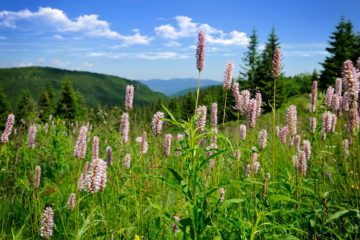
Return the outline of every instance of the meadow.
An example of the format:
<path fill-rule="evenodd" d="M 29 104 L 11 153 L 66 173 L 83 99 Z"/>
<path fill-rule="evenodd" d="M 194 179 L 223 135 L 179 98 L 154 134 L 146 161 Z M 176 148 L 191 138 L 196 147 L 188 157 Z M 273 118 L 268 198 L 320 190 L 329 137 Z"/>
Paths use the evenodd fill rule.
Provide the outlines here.
<path fill-rule="evenodd" d="M 239 93 L 239 84 L 232 81 L 233 63 L 227 63 L 224 80 L 226 94 L 233 94 L 235 99 L 234 111 L 237 116 L 237 121 L 224 122 L 225 113 L 219 111 L 216 102 L 207 107 L 196 101 L 196 112 L 188 119 L 176 119 L 166 107 L 158 108 L 151 123 L 132 118 L 134 88 L 129 84 L 126 89 L 125 109 L 115 108 L 110 112 L 102 112 L 97 123 L 69 121 L 51 116 L 45 123 L 27 123 L 10 114 L 1 139 L 0 203 L 1 211 L 1 239 L 252 239 L 355 239 L 359 238 L 360 148 L 358 90 L 358 71 L 350 61 L 345 61 L 342 75 L 326 93 L 317 90 L 317 81 L 313 83 L 311 92 L 291 98 L 280 107 L 263 115 L 261 94 L 244 90 Z M 280 50 L 276 49 L 274 56 L 272 73 L 276 81 L 280 71 Z M 204 62 L 200 35 L 197 53 L 197 67 L 200 75 Z M 276 100 L 276 82 L 273 95 Z"/>

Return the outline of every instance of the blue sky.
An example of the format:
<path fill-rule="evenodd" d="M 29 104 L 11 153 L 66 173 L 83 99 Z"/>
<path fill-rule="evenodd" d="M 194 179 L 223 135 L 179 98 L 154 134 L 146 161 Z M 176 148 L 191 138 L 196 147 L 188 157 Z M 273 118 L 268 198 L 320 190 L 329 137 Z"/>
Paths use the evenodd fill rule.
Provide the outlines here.
<path fill-rule="evenodd" d="M 203 78 L 222 80 L 226 62 L 230 60 L 235 61 L 235 76 L 236 76 L 253 27 L 257 28 L 260 44 L 260 51 L 273 25 L 280 40 L 282 49 L 284 72 L 289 75 L 320 69 L 320 64 L 327 54 L 325 50 L 329 36 L 342 15 L 354 22 L 355 30 L 360 31 L 360 0 L 336 0 L 301 1 L 277 0 L 247 1 L 235 0 L 231 1 L 169 0 L 165 1 L 135 0 L 90 0 L 86 1 L 52 0 L 2 0 L 0 7 L 0 67 L 12 67 L 38 65 L 111 74 L 132 79 L 148 79 L 157 78 L 166 79 L 178 77 L 197 77 L 197 71 L 195 65 L 195 48 L 199 29 L 204 29 L 207 35 L 205 68 L 202 73 Z"/>

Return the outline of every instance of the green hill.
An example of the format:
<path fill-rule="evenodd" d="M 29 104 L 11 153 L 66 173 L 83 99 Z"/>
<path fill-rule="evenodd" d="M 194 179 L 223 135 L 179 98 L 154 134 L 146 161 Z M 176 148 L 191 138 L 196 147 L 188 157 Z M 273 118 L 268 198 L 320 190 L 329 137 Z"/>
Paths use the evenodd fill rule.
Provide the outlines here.
<path fill-rule="evenodd" d="M 88 106 L 92 107 L 98 104 L 103 105 L 118 105 L 122 106 L 124 103 L 126 85 L 132 84 L 135 88 L 134 101 L 134 106 L 143 106 L 156 101 L 160 98 L 166 100 L 167 98 L 164 94 L 150 90 L 147 86 L 136 81 L 132 81 L 127 79 L 109 75 L 80 71 L 73 71 L 47 67 L 24 67 L 22 68 L 4 68 L 0 69 L 0 82 L 3 86 L 6 94 L 13 107 L 14 107 L 19 96 L 24 89 L 29 89 L 33 97 L 37 100 L 40 94 L 42 87 L 48 87 L 50 84 L 54 89 L 56 91 L 60 90 L 63 82 L 66 77 L 71 81 L 75 91 L 79 91 L 84 97 Z"/>

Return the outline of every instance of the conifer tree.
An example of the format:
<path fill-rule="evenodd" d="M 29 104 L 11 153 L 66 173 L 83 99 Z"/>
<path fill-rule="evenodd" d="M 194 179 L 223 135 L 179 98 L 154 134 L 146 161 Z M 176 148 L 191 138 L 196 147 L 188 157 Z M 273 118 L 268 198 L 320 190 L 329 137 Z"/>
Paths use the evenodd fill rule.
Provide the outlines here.
<path fill-rule="evenodd" d="M 3 128 L 6 121 L 9 113 L 10 113 L 11 109 L 10 108 L 10 104 L 5 93 L 4 94 L 4 89 L 2 85 L 0 83 L 0 126 L 1 130 Z"/>
<path fill-rule="evenodd" d="M 36 113 L 37 104 L 34 99 L 33 99 L 29 90 L 24 90 L 21 94 L 18 101 L 16 105 L 16 116 L 19 121 L 20 124 L 20 120 L 24 120 L 26 123 L 33 122 L 37 117 L 37 111 Z"/>
<path fill-rule="evenodd" d="M 262 100 L 264 103 L 264 110 L 268 112 L 271 108 L 270 104 L 274 103 L 273 102 L 274 84 L 274 79 L 272 73 L 272 64 L 274 52 L 277 47 L 280 47 L 279 39 L 275 33 L 275 28 L 272 28 L 272 30 L 268 37 L 265 47 L 261 55 L 261 60 L 260 58 L 259 64 L 257 68 L 254 81 L 255 91 L 260 91 L 262 95 Z M 280 107 L 282 102 L 283 102 L 285 97 L 282 93 L 283 86 L 282 85 L 282 78 L 281 74 L 277 80 L 276 93 L 276 108 Z"/>
<path fill-rule="evenodd" d="M 259 56 L 257 51 L 258 45 L 257 32 L 255 28 L 254 28 L 250 37 L 250 41 L 248 46 L 248 50 L 244 53 L 244 56 L 242 60 L 244 64 L 241 68 L 239 79 L 241 87 L 244 89 L 245 88 L 250 89 L 254 89 L 254 83 L 258 66 L 259 62 Z"/>
<path fill-rule="evenodd" d="M 358 56 L 357 55 L 357 39 L 353 30 L 353 25 L 350 20 L 346 21 L 344 17 L 341 17 L 340 21 L 335 30 L 330 37 L 329 44 L 331 46 L 325 49 L 329 52 L 329 55 L 322 64 L 323 68 L 321 72 L 319 83 L 319 87 L 322 89 L 326 89 L 330 85 L 334 84 L 336 78 L 341 77 L 341 71 L 344 61 L 350 59 L 355 62 Z"/>
<path fill-rule="evenodd" d="M 56 110 L 56 114 L 64 119 L 73 120 L 77 117 L 77 104 L 76 97 L 73 90 L 70 80 L 66 77 L 62 87 L 62 88 L 59 102 L 58 102 Z"/>
<path fill-rule="evenodd" d="M 182 116 L 181 110 L 179 102 L 177 98 L 172 98 L 169 103 L 169 109 L 171 113 L 175 118 L 175 119 L 179 120 Z"/>
<path fill-rule="evenodd" d="M 50 99 L 48 93 L 45 88 L 42 88 L 42 89 L 39 100 L 38 104 L 39 104 L 40 111 L 39 118 L 44 122 L 48 120 L 50 114 L 52 114 L 52 107 Z"/>
<path fill-rule="evenodd" d="M 183 102 L 182 111 L 183 119 L 186 120 L 189 118 L 191 118 L 193 116 L 195 108 L 195 100 L 196 100 L 194 95 L 190 90 L 189 92 L 184 98 Z"/>

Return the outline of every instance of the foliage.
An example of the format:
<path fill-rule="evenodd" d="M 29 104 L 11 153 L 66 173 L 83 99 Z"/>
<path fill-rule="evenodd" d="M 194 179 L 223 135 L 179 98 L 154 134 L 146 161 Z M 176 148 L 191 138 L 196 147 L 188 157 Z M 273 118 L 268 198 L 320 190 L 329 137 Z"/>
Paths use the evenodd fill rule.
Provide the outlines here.
<path fill-rule="evenodd" d="M 4 90 L 1 84 L 0 85 L 0 118 L 1 130 L 2 128 L 2 127 L 5 123 L 7 119 L 7 117 L 10 112 L 10 104 L 5 93 L 4 94 Z"/>
<path fill-rule="evenodd" d="M 83 96 L 88 107 L 95 107 L 97 104 L 115 106 L 115 105 L 122 106 L 124 103 L 126 85 L 134 84 L 135 92 L 134 104 L 138 106 L 145 106 L 152 102 L 156 102 L 160 97 L 166 100 L 166 96 L 160 93 L 152 91 L 146 86 L 141 83 L 118 77 L 109 75 L 79 71 L 73 71 L 47 67 L 22 67 L 18 68 L 4 68 L 0 69 L 0 82 L 3 86 L 13 109 L 17 100 L 23 90 L 27 88 L 35 99 L 39 98 L 42 88 L 46 86 L 48 90 L 51 101 L 54 106 L 57 98 L 53 93 L 61 90 L 63 81 L 66 77 L 71 81 L 75 91 L 79 91 Z"/>
<path fill-rule="evenodd" d="M 346 21 L 342 16 L 335 30 L 330 37 L 329 43 L 330 47 L 325 48 L 329 54 L 325 59 L 325 60 L 322 64 L 323 69 L 320 76 L 319 87 L 325 89 L 334 82 L 336 78 L 341 77 L 341 69 L 345 60 L 349 59 L 355 62 L 360 55 L 360 34 L 356 35 L 354 31 L 354 27 L 351 21 L 349 20 Z"/>

